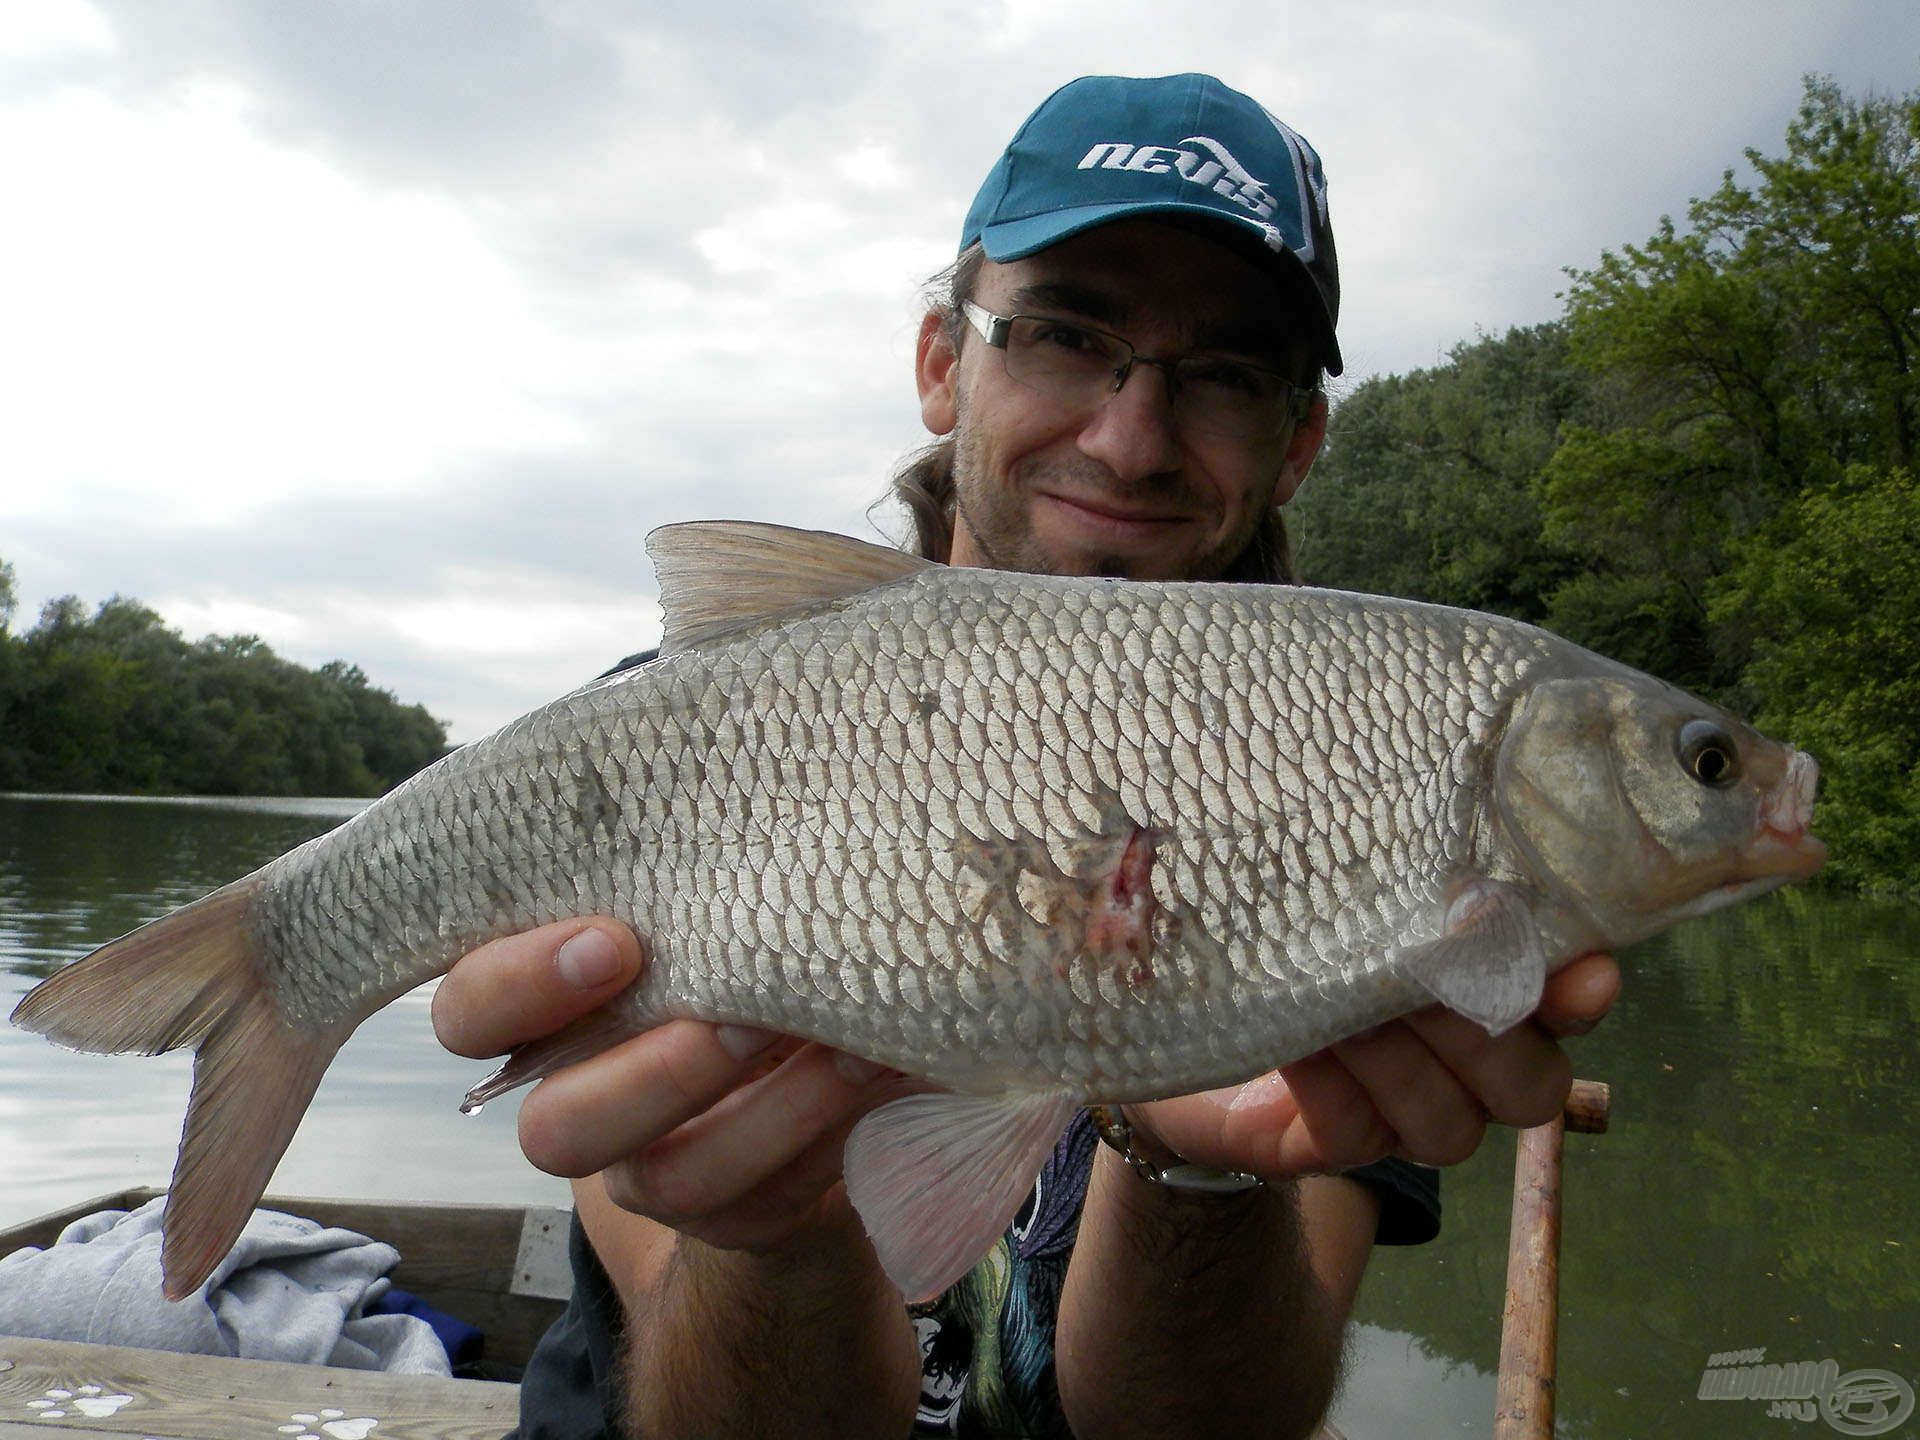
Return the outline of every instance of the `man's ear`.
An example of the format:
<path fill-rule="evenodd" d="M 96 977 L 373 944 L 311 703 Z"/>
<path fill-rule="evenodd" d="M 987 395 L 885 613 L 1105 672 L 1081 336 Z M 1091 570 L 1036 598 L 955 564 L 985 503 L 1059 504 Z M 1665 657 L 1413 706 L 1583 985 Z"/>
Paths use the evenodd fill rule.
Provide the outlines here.
<path fill-rule="evenodd" d="M 937 311 L 928 311 L 921 324 L 916 349 L 916 380 L 922 408 L 923 425 L 934 435 L 943 436 L 952 432 L 957 424 L 957 409 L 955 397 L 958 357 L 953 345 L 946 316 Z"/>
<path fill-rule="evenodd" d="M 1272 503 L 1276 506 L 1287 504 L 1306 477 L 1323 444 L 1328 420 L 1328 407 L 1324 393 L 1315 392 L 1308 413 L 1295 427 L 1289 438 L 1279 480 L 1276 486 Z"/>

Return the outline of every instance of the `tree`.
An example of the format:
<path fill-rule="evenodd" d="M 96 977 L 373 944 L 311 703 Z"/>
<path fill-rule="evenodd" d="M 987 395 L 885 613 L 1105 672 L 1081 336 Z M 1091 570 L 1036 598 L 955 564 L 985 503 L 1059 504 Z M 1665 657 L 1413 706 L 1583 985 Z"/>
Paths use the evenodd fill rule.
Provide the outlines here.
<path fill-rule="evenodd" d="M 1585 572 L 1550 598 L 1547 614 L 1556 628 L 1632 661 L 1653 661 L 1669 679 L 1717 694 L 1735 694 L 1749 656 L 1741 631 L 1712 621 L 1712 597 L 1756 534 L 1769 533 L 1806 488 L 1832 484 L 1850 464 L 1910 467 L 1919 402 L 1913 358 L 1920 343 L 1920 93 L 1900 99 L 1846 97 L 1831 82 L 1810 77 L 1782 157 L 1746 152 L 1759 183 L 1743 186 L 1729 170 L 1712 196 L 1692 202 L 1685 233 L 1666 220 L 1647 243 L 1604 254 L 1594 269 L 1572 273 L 1567 309 L 1571 357 L 1594 376 L 1595 412 L 1569 431 L 1547 467 L 1544 501 L 1547 536 L 1579 557 Z"/>
<path fill-rule="evenodd" d="M 78 597 L 64 596 L 47 604 L 35 626 L 18 638 L 0 628 L 0 787 L 137 793 L 374 794 L 388 788 L 445 752 L 445 727 L 419 706 L 406 707 L 341 661 L 315 672 L 286 661 L 253 636 L 210 637 L 190 645 L 150 608 L 114 595 L 90 615 Z"/>
<path fill-rule="evenodd" d="M 1912 858 L 1920 852 L 1920 627 L 1920 492 L 1909 473 L 1854 466 L 1834 483 L 1804 493 L 1772 533 L 1751 542 L 1714 603 L 1714 619 L 1744 631 L 1754 656 L 1747 680 L 1760 701 L 1757 723 L 1771 732 L 1790 735 L 1821 762 L 1825 773 L 1818 829 L 1834 838 L 1830 866 L 1836 877 L 1866 887 L 1920 895 Z"/>
<path fill-rule="evenodd" d="M 1446 366 L 1366 381 L 1338 406 L 1330 424 L 1328 446 L 1294 505 L 1297 562 L 1309 583 L 1386 592 L 1539 620 L 1545 593 L 1569 572 L 1569 556 L 1543 537 L 1539 500 L 1540 478 L 1563 424 L 1583 410 L 1588 382 L 1569 361 L 1564 327 L 1550 323 L 1456 346 Z"/>
<path fill-rule="evenodd" d="M 1572 271 L 1564 322 L 1456 347 L 1447 366 L 1362 383 L 1334 414 L 1327 453 L 1300 497 L 1296 554 L 1309 581 L 1474 606 L 1525 618 L 1725 704 L 1814 753 L 1826 775 L 1818 828 L 1834 848 L 1830 874 L 1860 885 L 1915 890 L 1905 868 L 1920 846 L 1920 588 L 1914 454 L 1920 406 L 1920 96 L 1853 98 L 1812 77 L 1779 156 L 1748 150 L 1749 181 L 1727 172 L 1715 192 L 1690 204 L 1684 228 L 1664 218 L 1648 241 L 1604 253 L 1591 269 Z"/>

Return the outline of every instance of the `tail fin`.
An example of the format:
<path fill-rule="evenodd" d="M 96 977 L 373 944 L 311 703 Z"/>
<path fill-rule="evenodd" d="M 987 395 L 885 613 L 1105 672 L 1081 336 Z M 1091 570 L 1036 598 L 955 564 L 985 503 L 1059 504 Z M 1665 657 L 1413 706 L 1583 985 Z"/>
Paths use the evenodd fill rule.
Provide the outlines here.
<path fill-rule="evenodd" d="M 191 1045 L 196 1049 L 192 1092 L 165 1214 L 162 1259 L 167 1299 L 178 1300 L 198 1289 L 231 1248 L 256 1204 L 333 1056 L 352 1027 L 318 1031 L 290 1025 L 279 1014 L 253 963 L 249 910 L 258 879 L 248 876 L 112 942 L 39 984 L 15 1007 L 12 1022 L 72 1048 L 98 1053 L 156 1054 Z"/>

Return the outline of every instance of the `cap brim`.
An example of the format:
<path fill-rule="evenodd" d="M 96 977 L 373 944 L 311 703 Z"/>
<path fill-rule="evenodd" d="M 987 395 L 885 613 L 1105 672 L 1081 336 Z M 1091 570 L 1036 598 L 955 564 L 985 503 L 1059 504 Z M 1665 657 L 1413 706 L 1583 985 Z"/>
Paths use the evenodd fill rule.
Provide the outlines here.
<path fill-rule="evenodd" d="M 989 225 L 981 232 L 980 241 L 988 258 L 998 263 L 1022 259 L 1089 229 L 1128 218 L 1151 217 L 1171 219 L 1203 228 L 1249 259 L 1271 266 L 1301 297 L 1305 311 L 1316 324 L 1323 368 L 1330 374 L 1339 375 L 1343 367 L 1334 328 L 1324 297 L 1300 257 L 1289 247 L 1270 244 L 1268 228 L 1250 218 L 1244 221 L 1213 206 L 1164 199 L 1073 207 Z"/>

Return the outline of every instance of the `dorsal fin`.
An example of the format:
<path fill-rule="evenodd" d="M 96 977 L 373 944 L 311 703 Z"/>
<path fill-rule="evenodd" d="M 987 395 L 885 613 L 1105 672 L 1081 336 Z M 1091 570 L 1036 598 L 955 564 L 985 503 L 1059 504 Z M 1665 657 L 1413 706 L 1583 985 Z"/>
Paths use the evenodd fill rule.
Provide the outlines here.
<path fill-rule="evenodd" d="M 704 521 L 666 525 L 651 532 L 644 543 L 656 566 L 664 615 L 663 656 L 724 637 L 776 624 L 796 614 L 914 574 L 934 563 L 892 548 L 839 535 L 756 522 Z"/>

